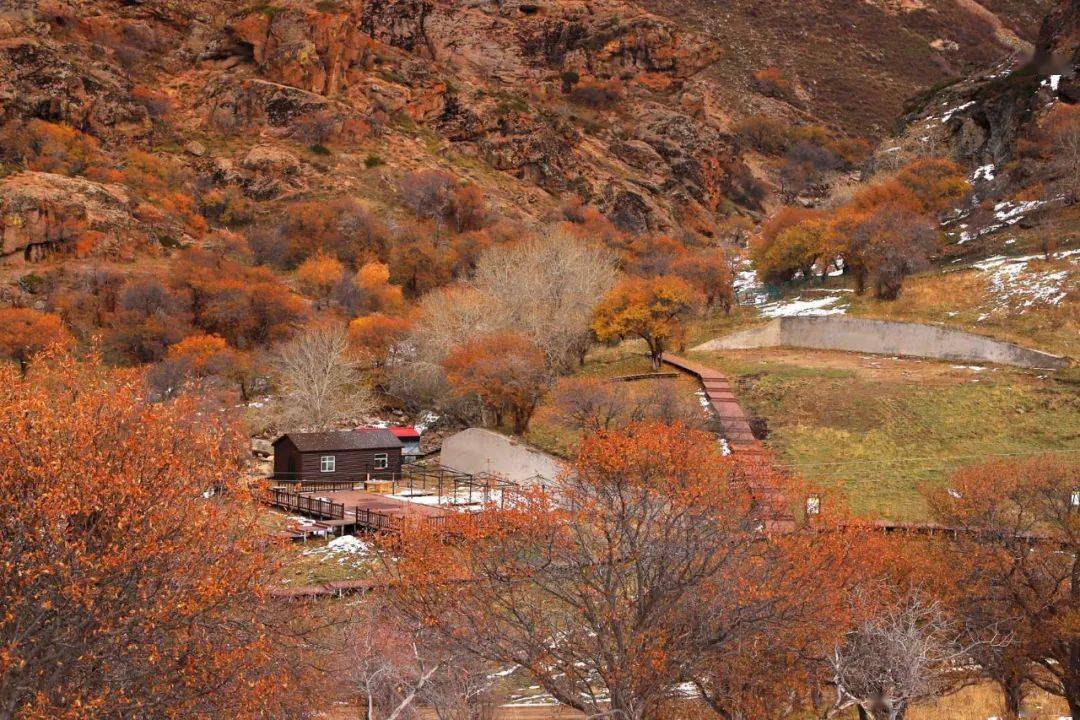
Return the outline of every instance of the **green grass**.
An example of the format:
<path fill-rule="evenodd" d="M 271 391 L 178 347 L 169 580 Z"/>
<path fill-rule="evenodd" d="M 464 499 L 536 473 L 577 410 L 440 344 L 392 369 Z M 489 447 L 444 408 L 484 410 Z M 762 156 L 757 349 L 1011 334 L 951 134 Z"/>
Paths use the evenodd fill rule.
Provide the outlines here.
<path fill-rule="evenodd" d="M 895 382 L 853 377 L 841 378 L 818 373 L 801 376 L 781 366 L 778 371 L 746 376 L 739 382 L 739 395 L 751 412 L 769 418 L 770 443 L 802 476 L 825 487 L 841 490 L 853 511 L 860 515 L 908 520 L 927 518 L 927 509 L 918 487 L 943 482 L 951 470 L 994 454 L 1076 449 L 1080 443 L 1080 398 L 1071 384 L 997 371 L 950 383 Z"/>

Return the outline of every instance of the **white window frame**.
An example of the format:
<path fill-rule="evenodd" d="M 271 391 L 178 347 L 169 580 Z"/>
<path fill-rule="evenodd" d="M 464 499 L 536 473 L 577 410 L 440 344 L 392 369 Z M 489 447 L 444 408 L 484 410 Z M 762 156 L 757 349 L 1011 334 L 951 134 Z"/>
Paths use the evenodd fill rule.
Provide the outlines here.
<path fill-rule="evenodd" d="M 324 455 L 320 457 L 320 472 L 327 473 L 336 471 L 336 455 Z"/>
<path fill-rule="evenodd" d="M 389 457 L 388 453 L 377 453 L 373 456 L 374 470 L 384 470 L 388 468 L 389 462 Z"/>

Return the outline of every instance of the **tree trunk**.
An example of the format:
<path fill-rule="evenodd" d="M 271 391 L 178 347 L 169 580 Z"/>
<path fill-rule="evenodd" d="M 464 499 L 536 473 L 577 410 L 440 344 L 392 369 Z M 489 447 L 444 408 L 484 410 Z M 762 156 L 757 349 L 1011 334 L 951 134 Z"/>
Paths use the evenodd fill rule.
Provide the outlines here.
<path fill-rule="evenodd" d="M 1004 720 L 1018 720 L 1020 716 L 1024 695 L 1022 684 L 1021 682 L 1010 679 L 1001 684 L 1004 697 Z"/>

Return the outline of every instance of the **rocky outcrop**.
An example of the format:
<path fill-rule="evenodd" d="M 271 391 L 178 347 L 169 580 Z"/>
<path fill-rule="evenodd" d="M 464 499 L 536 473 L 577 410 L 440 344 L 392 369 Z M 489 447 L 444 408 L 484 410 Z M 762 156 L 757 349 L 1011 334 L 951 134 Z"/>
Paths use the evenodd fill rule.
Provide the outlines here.
<path fill-rule="evenodd" d="M 906 124 L 932 128 L 936 122 L 944 123 L 946 140 L 959 158 L 977 164 L 993 164 L 1000 166 L 1014 157 L 1017 139 L 1042 109 L 1055 102 L 1080 103 L 1080 0 L 1061 0 L 1058 7 L 1045 18 L 1032 57 L 1014 71 L 998 71 L 957 84 L 943 91 L 927 96 L 919 111 L 903 119 Z"/>
<path fill-rule="evenodd" d="M 224 76 L 208 85 L 204 94 L 207 123 L 214 129 L 229 132 L 240 132 L 255 128 L 265 129 L 280 137 L 292 137 L 301 142 L 345 136 L 359 136 L 367 133 L 367 125 L 355 107 L 309 91 L 257 78 L 239 78 Z"/>
<path fill-rule="evenodd" d="M 24 172 L 9 176 L 0 181 L 0 260 L 15 261 L 36 261 L 55 251 L 75 251 L 79 245 L 100 255 L 115 252 L 134 243 L 145 244 L 147 234 L 133 215 L 131 199 L 124 187 L 48 173 Z"/>
<path fill-rule="evenodd" d="M 146 108 L 132 100 L 129 83 L 105 64 L 75 63 L 68 59 L 72 53 L 56 43 L 36 37 L 16 37 L 0 41 L 0 123 L 12 119 L 37 118 L 54 122 L 61 122 L 97 135 L 143 136 L 149 132 L 151 124 Z"/>

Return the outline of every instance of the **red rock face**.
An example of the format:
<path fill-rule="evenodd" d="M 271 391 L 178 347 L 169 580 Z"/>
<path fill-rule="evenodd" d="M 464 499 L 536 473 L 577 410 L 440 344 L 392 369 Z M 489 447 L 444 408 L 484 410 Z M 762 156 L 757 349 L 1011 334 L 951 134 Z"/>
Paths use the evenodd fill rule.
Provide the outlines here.
<path fill-rule="evenodd" d="M 769 37 L 754 33 L 730 42 L 705 20 L 720 13 L 705 0 L 696 0 L 678 12 L 658 0 L 639 5 L 622 0 L 466 2 L 455 0 L 279 0 L 255 7 L 200 0 L 124 3 L 117 0 L 44 0 L 0 16 L 0 122 L 38 118 L 66 124 L 97 139 L 119 167 L 129 147 L 167 154 L 191 171 L 184 193 L 237 192 L 258 203 L 309 191 L 327 197 L 371 190 L 362 177 L 365 157 L 377 156 L 394 171 L 479 163 L 493 201 L 510 216 L 534 221 L 546 216 L 570 193 L 602 210 L 620 227 L 632 233 L 690 231 L 708 236 L 727 214 L 758 212 L 766 192 L 727 132 L 732 121 L 756 112 L 829 125 L 832 118 L 813 117 L 817 77 L 800 76 L 790 102 L 750 91 L 746 56 L 763 66 L 773 62 L 759 45 Z M 253 146 L 275 146 L 292 155 L 330 143 L 338 148 L 332 168 L 302 158 L 299 168 L 247 167 L 243 159 Z M 1049 25 L 1075 27 L 1075 0 L 1066 0 Z M 783 10 L 810 23 L 822 0 Z M 1048 52 L 1057 58 L 1076 46 L 1058 41 Z M 194 140 L 207 151 L 196 153 L 177 151 Z M 154 109 L 158 94 L 169 112 Z M 1059 28 L 1053 37 L 1076 37 Z M 872 63 L 893 62 L 885 53 Z"/>
<path fill-rule="evenodd" d="M 9 176 L 0 181 L 0 259 L 10 262 L 35 261 L 55 252 L 73 252 L 76 245 L 90 233 L 98 235 L 98 253 L 119 252 L 123 243 L 145 245 L 147 232 L 131 214 L 130 200 L 125 188 L 48 173 L 25 172 Z"/>

